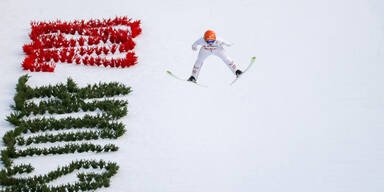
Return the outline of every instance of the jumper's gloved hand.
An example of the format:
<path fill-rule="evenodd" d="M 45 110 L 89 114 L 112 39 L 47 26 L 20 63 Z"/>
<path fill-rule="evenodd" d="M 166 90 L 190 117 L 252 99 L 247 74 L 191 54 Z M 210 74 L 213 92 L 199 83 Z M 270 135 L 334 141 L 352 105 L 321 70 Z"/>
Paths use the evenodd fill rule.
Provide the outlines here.
<path fill-rule="evenodd" d="M 192 45 L 192 50 L 195 51 L 197 50 L 197 46 Z"/>

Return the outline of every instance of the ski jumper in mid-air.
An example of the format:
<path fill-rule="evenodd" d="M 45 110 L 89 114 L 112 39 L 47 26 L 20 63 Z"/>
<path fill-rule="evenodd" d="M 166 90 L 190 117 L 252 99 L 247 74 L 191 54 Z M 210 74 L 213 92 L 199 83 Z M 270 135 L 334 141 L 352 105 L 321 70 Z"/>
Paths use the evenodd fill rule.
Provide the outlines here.
<path fill-rule="evenodd" d="M 223 61 L 238 78 L 242 73 L 242 71 L 238 69 L 233 60 L 229 57 L 226 54 L 223 46 L 231 46 L 232 44 L 224 41 L 222 40 L 216 39 L 216 33 L 211 30 L 209 30 L 205 32 L 204 36 L 193 43 L 192 48 L 193 51 L 196 51 L 198 46 L 201 46 L 198 56 L 198 57 L 193 67 L 192 74 L 188 80 L 189 81 L 194 82 L 196 83 L 200 70 L 204 61 L 207 57 L 211 55 L 215 55 L 222 59 Z"/>

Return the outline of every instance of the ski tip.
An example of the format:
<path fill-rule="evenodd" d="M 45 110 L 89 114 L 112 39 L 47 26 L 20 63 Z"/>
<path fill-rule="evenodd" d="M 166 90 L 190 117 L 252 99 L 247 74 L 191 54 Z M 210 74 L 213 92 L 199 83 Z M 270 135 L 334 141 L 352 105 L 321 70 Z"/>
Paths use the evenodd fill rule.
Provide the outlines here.
<path fill-rule="evenodd" d="M 166 72 L 168 74 L 172 74 L 172 71 L 171 73 L 168 69 Z"/>

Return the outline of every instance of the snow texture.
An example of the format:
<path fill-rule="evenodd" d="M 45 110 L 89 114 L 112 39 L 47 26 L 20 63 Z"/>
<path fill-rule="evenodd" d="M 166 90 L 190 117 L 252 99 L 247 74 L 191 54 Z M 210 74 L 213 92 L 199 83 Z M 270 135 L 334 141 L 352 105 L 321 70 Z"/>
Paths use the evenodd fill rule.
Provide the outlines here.
<path fill-rule="evenodd" d="M 27 73 L 32 76 L 28 82 L 32 87 L 63 82 L 70 76 L 81 86 L 91 83 L 118 81 L 131 86 L 134 90 L 128 97 L 128 115 L 121 120 L 126 124 L 127 133 L 115 141 L 120 148 L 118 152 L 99 154 L 91 153 L 16 159 L 15 164 L 31 162 L 37 173 L 46 173 L 75 159 L 100 159 L 116 161 L 120 167 L 119 172 L 112 179 L 110 188 L 103 188 L 98 191 L 131 192 L 191 192 L 210 191 L 231 192 L 235 191 L 250 192 L 258 191 L 269 192 L 359 192 L 364 191 L 375 192 L 384 191 L 384 117 L 384 34 L 384 3 L 380 0 L 276 0 L 266 1 L 244 0 L 231 1 L 227 0 L 161 1 L 139 0 L 135 1 L 113 0 L 56 1 L 46 0 L 1 0 L 0 5 L 0 47 L 1 79 L 0 112 L 0 136 L 14 127 L 4 120 L 9 113 L 18 77 Z M 22 71 L 21 64 L 25 56 L 22 50 L 22 45 L 29 42 L 30 20 L 40 21 L 109 18 L 116 16 L 125 16 L 142 20 L 143 33 L 135 39 L 138 64 L 127 69 L 116 69 L 58 64 L 54 73 L 31 73 Z M 257 56 L 256 64 L 233 86 L 227 85 L 235 77 L 220 59 L 211 57 L 206 60 L 201 71 L 199 81 L 210 86 L 206 89 L 176 80 L 165 74 L 166 69 L 186 78 L 190 75 L 197 54 L 191 50 L 191 44 L 208 29 L 212 29 L 220 36 L 236 44 L 226 50 L 240 68 L 245 68 L 252 56 Z M 72 178 L 62 178 L 57 183 L 75 180 L 74 173 Z"/>

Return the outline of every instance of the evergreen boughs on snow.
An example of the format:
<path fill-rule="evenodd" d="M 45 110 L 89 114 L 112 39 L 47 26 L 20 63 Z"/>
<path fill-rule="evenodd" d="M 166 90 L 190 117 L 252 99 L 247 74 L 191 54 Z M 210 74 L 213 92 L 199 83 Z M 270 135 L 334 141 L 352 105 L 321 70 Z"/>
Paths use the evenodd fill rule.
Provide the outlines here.
<path fill-rule="evenodd" d="M 108 83 L 101 83 L 87 86 L 83 88 L 78 88 L 77 84 L 69 77 L 66 84 L 51 85 L 34 88 L 27 86 L 26 83 L 29 78 L 28 74 L 20 77 L 16 89 L 17 93 L 14 98 L 15 104 L 12 108 L 21 111 L 25 105 L 28 100 L 34 98 L 42 98 L 46 97 L 51 98 L 57 98 L 66 101 L 71 100 L 79 100 L 99 98 L 116 96 L 129 94 L 131 92 L 131 88 L 119 83 L 114 82 Z"/>
<path fill-rule="evenodd" d="M 103 187 L 109 187 L 111 178 L 117 171 L 118 167 L 115 163 L 100 161 L 91 161 L 85 160 L 77 161 L 44 175 L 25 178 L 14 178 L 16 174 L 30 173 L 35 169 L 29 164 L 12 166 L 13 159 L 31 156 L 54 155 L 90 152 L 96 153 L 117 151 L 119 147 L 113 144 L 98 145 L 90 143 L 76 144 L 67 143 L 63 145 L 45 148 L 29 146 L 47 143 L 86 141 L 89 142 L 101 139 L 116 139 L 126 132 L 124 124 L 116 121 L 127 114 L 127 101 L 112 99 L 108 97 L 127 95 L 131 92 L 131 88 L 119 83 L 101 83 L 79 88 L 75 82 L 69 78 L 65 84 L 50 85 L 34 88 L 27 85 L 29 76 L 25 75 L 19 78 L 14 99 L 15 104 L 10 106 L 15 110 L 5 119 L 16 127 L 12 130 L 3 135 L 3 142 L 6 148 L 1 151 L 1 160 L 5 167 L 0 173 L 0 185 L 4 187 L 0 192 L 15 191 L 82 191 L 93 190 Z M 81 168 L 88 169 L 103 169 L 104 173 L 79 173 L 77 183 L 58 186 L 48 186 L 47 183 Z M 37 115 L 74 113 L 74 112 L 96 112 L 95 116 L 87 114 L 82 117 L 68 117 L 60 119 L 41 117 L 33 117 Z M 17 145 L 27 147 L 22 149 L 16 149 Z M 36 104 L 32 99 L 41 98 Z M 33 134 L 26 138 L 25 134 Z M 66 131 L 58 133 L 54 131 Z"/>
<path fill-rule="evenodd" d="M 20 178 L 8 177 L 17 173 L 14 171 L 10 173 L 4 170 L 0 172 L 0 185 L 7 186 L 1 191 L 5 192 L 24 191 L 54 192 L 67 191 L 85 191 L 94 190 L 98 188 L 104 187 L 108 187 L 110 184 L 110 178 L 117 173 L 119 167 L 116 163 L 108 162 L 108 163 L 102 160 L 98 161 L 81 160 L 79 161 L 72 161 L 69 165 L 62 167 L 57 168 L 55 171 L 52 171 L 47 174 L 43 175 L 25 178 Z M 103 173 L 99 174 L 91 173 L 86 174 L 84 173 L 78 174 L 79 182 L 72 184 L 63 185 L 51 187 L 45 184 L 71 173 L 80 169 L 102 169 Z M 25 166 L 17 169 L 23 169 L 24 172 L 29 166 Z"/>
<path fill-rule="evenodd" d="M 31 103 L 25 103 L 22 111 L 17 116 L 22 117 L 32 115 L 43 115 L 47 112 L 50 114 L 61 114 L 77 112 L 81 110 L 84 112 L 92 112 L 98 109 L 103 111 L 107 115 L 112 118 L 116 118 L 117 119 L 122 117 L 126 115 L 127 111 L 126 106 L 127 102 L 119 100 L 109 100 L 86 102 L 83 100 L 72 97 L 68 97 L 60 100 L 39 101 L 39 104 Z M 15 114 L 12 115 L 15 116 Z"/>
<path fill-rule="evenodd" d="M 62 147 L 39 148 L 28 148 L 24 150 L 20 150 L 16 151 L 12 157 L 13 158 L 23 157 L 37 155 L 49 155 L 51 154 L 56 155 L 72 153 L 79 152 L 77 153 L 90 152 L 98 152 L 96 153 L 105 152 L 110 152 L 117 151 L 118 149 L 117 145 L 109 144 L 104 146 L 91 144 L 85 144 L 87 143 L 79 145 L 80 144 L 68 144 Z"/>

